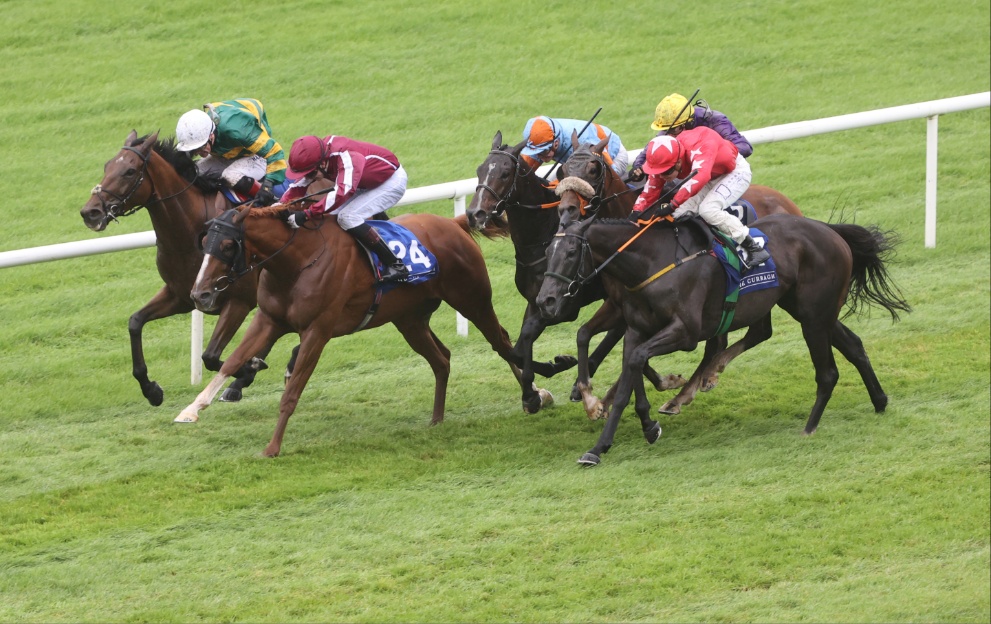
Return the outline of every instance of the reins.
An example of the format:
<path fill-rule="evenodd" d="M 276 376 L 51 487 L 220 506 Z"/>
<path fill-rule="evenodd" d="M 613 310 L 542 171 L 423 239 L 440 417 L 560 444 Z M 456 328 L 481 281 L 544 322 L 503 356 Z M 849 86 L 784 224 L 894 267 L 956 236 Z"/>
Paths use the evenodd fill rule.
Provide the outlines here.
<path fill-rule="evenodd" d="M 476 186 L 475 193 L 480 195 L 480 191 L 488 191 L 496 200 L 496 205 L 492 212 L 493 215 L 498 215 L 504 212 L 508 206 L 512 205 L 520 208 L 541 210 L 555 208 L 560 204 L 560 200 L 556 202 L 532 205 L 528 204 L 523 204 L 517 201 L 510 201 L 510 197 L 514 196 L 517 190 L 517 185 L 520 178 L 533 173 L 533 170 L 529 170 L 524 173 L 520 172 L 520 159 L 511 153 L 496 149 L 489 151 L 490 156 L 497 155 L 502 155 L 512 160 L 514 172 L 512 185 L 507 193 L 502 197 L 493 189 L 488 185 L 480 182 Z"/>

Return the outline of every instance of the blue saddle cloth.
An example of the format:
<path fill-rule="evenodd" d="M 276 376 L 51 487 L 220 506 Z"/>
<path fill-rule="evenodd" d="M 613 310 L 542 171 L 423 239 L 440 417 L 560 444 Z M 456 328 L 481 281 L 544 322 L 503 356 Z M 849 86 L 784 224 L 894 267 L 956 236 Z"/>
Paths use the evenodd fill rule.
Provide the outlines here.
<path fill-rule="evenodd" d="M 738 290 L 740 295 L 778 286 L 776 267 L 773 257 L 764 263 L 745 272 L 744 268 L 735 254 L 732 258 L 727 258 L 727 248 L 723 245 L 714 245 L 713 252 L 727 273 L 726 296 Z M 752 238 L 766 248 L 768 240 L 766 235 L 756 228 L 750 228 L 750 234 Z"/>
<path fill-rule="evenodd" d="M 741 198 L 736 201 L 733 205 L 727 207 L 725 210 L 738 218 L 744 225 L 748 225 L 757 220 L 755 209 L 751 203 Z"/>
<path fill-rule="evenodd" d="M 411 231 L 402 226 L 390 221 L 369 220 L 365 222 L 375 229 L 397 257 L 404 262 L 410 272 L 409 278 L 405 282 L 380 284 L 385 292 L 403 284 L 420 284 L 430 280 L 438 274 L 438 262 L 433 253 L 422 244 Z M 381 274 L 384 267 L 380 259 L 375 254 L 368 252 L 378 274 Z"/>

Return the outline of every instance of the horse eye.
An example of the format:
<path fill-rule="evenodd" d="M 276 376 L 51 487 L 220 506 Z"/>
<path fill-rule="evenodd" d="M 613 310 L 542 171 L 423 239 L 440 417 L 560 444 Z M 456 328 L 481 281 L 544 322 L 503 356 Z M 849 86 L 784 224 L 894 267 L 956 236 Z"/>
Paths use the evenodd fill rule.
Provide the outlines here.
<path fill-rule="evenodd" d="M 123 175 L 127 177 L 130 177 L 136 174 L 136 169 L 133 168 L 129 168 Z"/>

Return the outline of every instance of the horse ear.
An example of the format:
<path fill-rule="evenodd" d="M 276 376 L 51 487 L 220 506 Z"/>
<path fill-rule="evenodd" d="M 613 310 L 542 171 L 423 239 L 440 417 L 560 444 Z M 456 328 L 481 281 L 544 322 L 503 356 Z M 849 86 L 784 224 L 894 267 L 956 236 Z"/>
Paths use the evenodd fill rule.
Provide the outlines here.
<path fill-rule="evenodd" d="M 610 134 L 596 144 L 592 151 L 596 152 L 596 153 L 600 154 L 604 153 L 605 146 L 608 144 L 611 138 L 611 134 Z"/>
<path fill-rule="evenodd" d="M 493 140 L 492 147 L 493 150 L 498 150 L 502 145 L 502 135 L 501 131 L 497 131 Z"/>
<path fill-rule="evenodd" d="M 148 136 L 144 143 L 140 147 L 141 150 L 145 152 L 145 154 L 149 153 L 151 149 L 155 144 L 157 140 L 160 131 L 156 131 L 156 132 Z"/>
<path fill-rule="evenodd" d="M 137 132 L 133 128 L 125 141 L 124 145 L 131 146 L 137 137 Z"/>
<path fill-rule="evenodd" d="M 518 157 L 526 145 L 526 141 L 522 141 L 510 149 L 509 153 L 513 154 L 513 155 Z"/>
<path fill-rule="evenodd" d="M 238 209 L 238 213 L 234 217 L 233 221 L 234 225 L 240 226 L 247 217 L 251 210 L 250 206 L 246 205 Z"/>
<path fill-rule="evenodd" d="M 580 140 L 577 131 L 573 130 L 572 137 L 572 144 L 573 148 L 577 148 L 580 144 Z"/>

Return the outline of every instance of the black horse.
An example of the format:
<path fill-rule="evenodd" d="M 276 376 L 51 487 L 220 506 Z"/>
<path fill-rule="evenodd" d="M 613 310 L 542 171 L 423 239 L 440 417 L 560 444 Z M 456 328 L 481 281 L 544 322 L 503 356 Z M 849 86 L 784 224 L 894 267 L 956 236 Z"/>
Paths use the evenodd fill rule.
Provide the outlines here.
<path fill-rule="evenodd" d="M 598 281 L 588 284 L 577 297 L 569 298 L 567 306 L 553 322 L 543 318 L 535 302 L 547 268 L 546 250 L 558 228 L 558 196 L 520 157 L 525 142 L 512 147 L 502 144 L 502 133 L 496 132 L 488 158 L 476 169 L 479 182 L 475 194 L 466 211 L 470 225 L 477 229 L 485 228 L 493 218 L 499 218 L 504 211 L 508 217 L 510 234 L 516 250 L 516 268 L 515 281 L 518 291 L 527 301 L 522 328 L 514 350 L 523 360 L 523 380 L 531 385 L 534 379 L 533 344 L 548 325 L 575 320 L 583 306 L 605 299 L 605 291 Z M 610 330 L 589 359 L 592 372 L 618 342 L 626 329 L 620 311 L 606 301 L 581 330 L 594 334 Z M 647 366 L 645 373 L 659 391 L 679 386 L 685 382 L 680 376 L 670 375 L 662 377 Z M 550 365 L 553 375 L 576 365 L 575 357 L 559 355 Z M 629 213 L 629 207 L 616 202 L 603 209 L 605 216 L 624 216 Z M 524 397 L 523 406 L 525 413 L 538 412 L 544 404 Z"/>
<path fill-rule="evenodd" d="M 537 300 L 542 312 L 552 318 L 561 308 L 568 290 L 599 271 L 612 296 L 619 297 L 628 327 L 625 337 L 623 367 L 616 395 L 606 425 L 596 445 L 579 459 L 581 465 L 596 465 L 612 445 L 617 426 L 632 393 L 636 395 L 635 407 L 647 442 L 653 444 L 662 433 L 658 423 L 649 418 L 650 407 L 640 374 L 649 357 L 695 349 L 699 342 L 714 337 L 723 323 L 726 276 L 718 261 L 709 253 L 710 241 L 703 229 L 693 222 L 681 224 L 660 223 L 648 228 L 620 254 L 613 254 L 639 232 L 636 226 L 624 220 L 593 219 L 563 223 L 549 251 L 549 271 L 568 278 L 545 281 Z M 894 246 L 893 235 L 851 224 L 829 224 L 784 214 L 765 217 L 754 224 L 767 236 L 777 271 L 778 286 L 740 296 L 732 321 L 723 331 L 749 327 L 743 339 L 723 352 L 706 351 L 699 366 L 682 392 L 692 395 L 700 380 L 744 351 L 771 337 L 771 310 L 776 303 L 800 323 L 814 364 L 817 387 L 816 399 L 803 433 L 813 434 L 838 379 L 832 346 L 854 365 L 862 377 L 876 411 L 883 412 L 888 402 L 859 338 L 838 319 L 845 302 L 853 313 L 872 303 L 885 308 L 896 321 L 899 311 L 911 311 L 888 275 L 885 262 Z"/>

